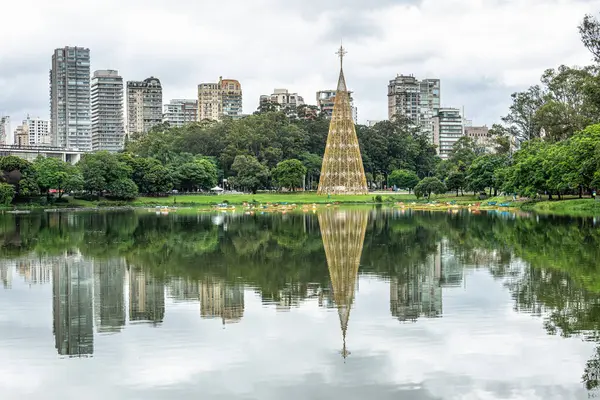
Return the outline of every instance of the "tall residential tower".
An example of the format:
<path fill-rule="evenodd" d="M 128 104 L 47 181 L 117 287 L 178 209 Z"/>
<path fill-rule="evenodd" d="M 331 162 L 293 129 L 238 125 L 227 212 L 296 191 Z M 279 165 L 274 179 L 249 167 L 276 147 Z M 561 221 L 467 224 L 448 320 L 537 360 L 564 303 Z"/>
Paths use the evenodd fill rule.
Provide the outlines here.
<path fill-rule="evenodd" d="M 90 50 L 82 47 L 65 47 L 55 50 L 52 59 L 52 68 L 50 72 L 50 96 L 52 145 L 59 147 L 75 148 L 81 151 L 91 151 L 91 120 L 90 97 Z"/>
<path fill-rule="evenodd" d="M 101 150 L 106 150 L 112 152 L 120 151 L 123 147 L 124 136 L 123 103 L 123 79 L 116 70 L 99 70 L 94 72 L 91 84 L 92 137 L 92 150 L 96 151 Z"/>
<path fill-rule="evenodd" d="M 136 133 L 146 133 L 153 127 L 162 122 L 162 87 L 159 79 L 151 77 L 141 81 L 127 81 L 127 134 L 130 135 Z"/>
<path fill-rule="evenodd" d="M 242 114 L 242 91 L 240 82 L 233 79 L 223 79 L 220 77 L 218 83 L 203 83 L 198 86 L 198 120 L 213 120 L 220 121 L 227 117 L 234 118 L 241 118 Z"/>
<path fill-rule="evenodd" d="M 390 120 L 396 117 L 404 117 L 410 120 L 413 124 L 421 126 L 423 130 L 433 139 L 433 118 L 437 115 L 440 108 L 440 79 L 429 79 L 419 80 L 413 76 L 399 75 L 390 81 L 388 87 L 388 117 Z"/>

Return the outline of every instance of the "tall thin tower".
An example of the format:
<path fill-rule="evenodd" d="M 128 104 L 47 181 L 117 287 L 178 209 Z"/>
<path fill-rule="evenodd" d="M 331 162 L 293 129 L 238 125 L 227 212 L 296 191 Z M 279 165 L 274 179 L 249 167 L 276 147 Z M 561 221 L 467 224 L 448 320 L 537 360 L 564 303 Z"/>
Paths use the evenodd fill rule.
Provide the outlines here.
<path fill-rule="evenodd" d="M 321 172 L 318 190 L 318 194 L 368 194 L 366 179 L 351 109 L 350 98 L 343 72 L 343 58 L 346 53 L 342 45 L 337 53 L 340 58 L 340 72 L 333 110 Z"/>

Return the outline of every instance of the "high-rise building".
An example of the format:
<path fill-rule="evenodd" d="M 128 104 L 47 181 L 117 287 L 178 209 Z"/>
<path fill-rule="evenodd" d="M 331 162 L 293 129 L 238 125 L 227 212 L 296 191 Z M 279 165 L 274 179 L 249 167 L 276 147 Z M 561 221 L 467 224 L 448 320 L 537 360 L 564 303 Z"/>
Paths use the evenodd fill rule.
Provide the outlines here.
<path fill-rule="evenodd" d="M 464 129 L 465 135 L 473 140 L 477 146 L 484 149 L 489 152 L 494 152 L 494 147 L 493 143 L 489 134 L 489 128 L 486 126 L 479 126 L 465 125 Z"/>
<path fill-rule="evenodd" d="M 20 125 L 15 129 L 13 142 L 15 146 L 21 147 L 28 146 L 29 144 L 29 127 L 25 124 L 21 125 Z"/>
<path fill-rule="evenodd" d="M 32 118 L 28 115 L 26 120 L 23 121 L 23 125 L 26 125 L 28 128 L 28 144 L 38 146 L 50 146 L 52 143 L 49 129 L 50 125 L 49 121 L 38 118 Z"/>
<path fill-rule="evenodd" d="M 10 117 L 8 116 L 2 116 L 4 117 L 0 117 L 0 144 L 5 144 L 9 145 L 13 144 L 13 140 L 10 121 Z"/>
<path fill-rule="evenodd" d="M 201 306 L 201 318 L 221 318 L 223 324 L 239 322 L 243 316 L 244 310 L 244 290 L 242 285 L 238 284 L 227 284 L 221 280 L 208 280 L 199 282 Z"/>
<path fill-rule="evenodd" d="M 90 91 L 90 49 L 78 47 L 65 47 L 54 51 L 52 58 L 52 68 L 50 72 L 50 90 L 51 130 L 52 142 L 53 146 L 77 149 L 81 151 L 91 151 L 91 126 Z"/>
<path fill-rule="evenodd" d="M 220 93 L 219 84 L 215 83 L 203 83 L 198 86 L 198 109 L 197 116 L 199 121 L 207 120 L 211 120 L 215 121 L 219 120 L 219 103 Z"/>
<path fill-rule="evenodd" d="M 94 72 L 91 84 L 92 142 L 92 151 L 104 150 L 114 152 L 120 151 L 123 147 L 124 137 L 123 98 L 123 79 L 116 70 L 99 70 Z"/>
<path fill-rule="evenodd" d="M 93 354 L 93 271 L 91 263 L 84 260 L 79 256 L 68 256 L 52 268 L 53 277 L 52 281 L 53 291 L 53 328 L 55 339 L 55 345 L 59 355 L 68 356 L 88 356 Z"/>
<path fill-rule="evenodd" d="M 138 133 L 146 133 L 153 127 L 162 122 L 162 87 L 159 79 L 151 77 L 141 81 L 127 81 L 127 135 Z"/>
<path fill-rule="evenodd" d="M 333 112 L 334 103 L 335 103 L 336 90 L 322 90 L 318 91 L 316 95 L 317 105 L 321 113 L 325 114 L 328 119 L 331 119 Z M 353 122 L 357 125 L 357 108 L 354 104 L 351 91 L 348 91 Z"/>
<path fill-rule="evenodd" d="M 261 95 L 259 101 L 260 105 L 269 103 L 276 104 L 279 109 L 294 108 L 305 104 L 303 97 L 295 93 L 291 93 L 286 89 L 278 89 L 276 88 L 271 95 Z"/>
<path fill-rule="evenodd" d="M 437 115 L 440 108 L 440 79 L 429 79 L 419 80 L 413 76 L 399 75 L 390 81 L 388 87 L 388 117 L 390 120 L 396 117 L 404 117 L 410 120 L 413 124 L 421 126 L 423 131 L 433 138 L 433 118 Z"/>
<path fill-rule="evenodd" d="M 239 81 L 231 79 L 223 79 L 220 77 L 218 83 L 203 83 L 198 86 L 198 121 L 211 120 L 220 121 L 227 117 L 234 118 L 240 118 L 243 116 L 242 107 L 242 90 Z"/>
<path fill-rule="evenodd" d="M 193 122 L 197 122 L 198 101 L 189 99 L 172 99 L 169 103 L 164 105 L 163 114 L 163 122 L 167 122 L 172 127 L 180 127 Z"/>
<path fill-rule="evenodd" d="M 150 323 L 156 325 L 162 323 L 165 313 L 165 286 L 158 279 L 143 271 L 131 267 L 129 270 L 129 318 L 130 322 L 141 322 Z"/>
<path fill-rule="evenodd" d="M 126 267 L 125 263 L 123 259 L 110 259 L 105 261 L 94 261 L 94 307 L 97 331 L 103 333 L 112 333 L 121 331 L 125 325 L 126 319 L 126 315 L 125 294 L 124 290 Z"/>
<path fill-rule="evenodd" d="M 453 145 L 464 135 L 464 131 L 463 120 L 460 109 L 454 108 L 440 108 L 437 116 L 433 118 L 433 139 L 434 143 L 437 147 L 438 155 L 443 159 L 447 159 L 451 153 Z"/>

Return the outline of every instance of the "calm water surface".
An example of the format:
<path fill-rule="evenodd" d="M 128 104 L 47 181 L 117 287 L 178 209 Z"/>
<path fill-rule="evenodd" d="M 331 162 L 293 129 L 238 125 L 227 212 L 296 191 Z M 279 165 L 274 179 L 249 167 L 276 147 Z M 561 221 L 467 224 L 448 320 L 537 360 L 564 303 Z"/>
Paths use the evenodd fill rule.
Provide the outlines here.
<path fill-rule="evenodd" d="M 405 213 L 393 210 L 345 209 L 295 215 L 185 214 L 156 215 L 148 212 L 44 213 L 25 215 L 0 215 L 0 399 L 401 399 L 583 399 L 595 397 L 600 371 L 600 226 L 593 220 L 533 217 L 502 213 L 485 214 Z"/>

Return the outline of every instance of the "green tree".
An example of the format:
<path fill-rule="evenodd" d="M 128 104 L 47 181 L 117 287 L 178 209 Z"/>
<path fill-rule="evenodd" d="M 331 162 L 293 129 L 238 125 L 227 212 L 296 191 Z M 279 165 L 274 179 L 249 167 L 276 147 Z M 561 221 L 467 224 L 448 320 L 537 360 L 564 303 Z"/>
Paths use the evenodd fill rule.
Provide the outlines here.
<path fill-rule="evenodd" d="M 15 156 L 5 156 L 0 158 L 0 171 L 2 171 L 2 180 L 5 182 L 14 186 L 15 194 L 16 197 L 29 196 L 36 194 L 39 190 L 36 183 L 35 170 L 31 162 Z"/>
<path fill-rule="evenodd" d="M 459 190 L 463 190 L 466 184 L 465 175 L 463 172 L 457 171 L 452 171 L 445 180 L 445 184 L 448 190 L 452 191 L 456 191 L 456 195 L 459 196 Z"/>
<path fill-rule="evenodd" d="M 597 18 L 591 15 L 585 15 L 584 19 L 579 26 L 579 32 L 583 43 L 586 48 L 591 52 L 594 57 L 595 62 L 600 62 L 600 23 Z"/>
<path fill-rule="evenodd" d="M 508 125 L 511 133 L 515 136 L 516 140 L 520 142 L 540 137 L 541 129 L 536 118 L 537 113 L 544 103 L 544 94 L 542 88 L 538 85 L 530 87 L 527 91 L 514 93 L 511 95 L 512 103 L 509 108 L 509 114 L 501 119 Z"/>
<path fill-rule="evenodd" d="M 486 154 L 476 158 L 468 169 L 466 177 L 466 181 L 468 188 L 475 192 L 483 191 L 488 187 L 492 196 L 492 189 L 495 197 L 497 195 L 497 191 L 501 186 L 502 182 L 499 176 L 499 171 L 506 166 L 508 161 L 505 155 L 493 154 Z"/>
<path fill-rule="evenodd" d="M 437 178 L 433 177 L 429 177 L 422 180 L 415 186 L 414 191 L 415 195 L 419 198 L 424 197 L 430 198 L 432 193 L 437 195 L 446 193 L 447 189 L 445 184 Z"/>
<path fill-rule="evenodd" d="M 462 136 L 454 143 L 448 159 L 449 163 L 453 166 L 453 170 L 454 169 L 461 172 L 465 172 L 469 167 L 473 161 L 477 156 L 477 146 L 474 140 L 467 136 Z"/>
<path fill-rule="evenodd" d="M 185 163 L 177 168 L 177 179 L 179 183 L 179 187 L 184 190 L 191 191 L 198 189 L 208 190 L 217 184 L 217 170 L 215 165 L 211 162 L 205 159 L 197 159 L 192 162 Z"/>
<path fill-rule="evenodd" d="M 243 155 L 236 156 L 231 168 L 236 175 L 232 178 L 232 182 L 237 186 L 249 190 L 254 194 L 256 193 L 258 189 L 265 186 L 269 177 L 269 171 L 267 167 L 259 162 L 256 157 Z"/>
<path fill-rule="evenodd" d="M 132 175 L 132 168 L 126 163 L 120 160 L 118 155 L 103 151 L 84 154 L 76 166 L 80 170 L 84 180 L 84 189 L 91 193 L 101 195 L 113 182 L 124 179 L 130 179 Z"/>
<path fill-rule="evenodd" d="M 419 179 L 417 175 L 414 171 L 400 169 L 398 170 L 394 170 L 390 175 L 388 180 L 390 185 L 396 186 L 396 187 L 410 191 L 419 183 Z"/>
<path fill-rule="evenodd" d="M 4 205 L 5 206 L 9 206 L 14 198 L 15 196 L 15 191 L 13 185 L 12 185 L 5 183 L 0 183 L 0 204 Z"/>
<path fill-rule="evenodd" d="M 62 198 L 63 194 L 72 191 L 82 190 L 84 184 L 83 177 L 77 168 L 70 164 L 56 158 L 39 157 L 33 162 L 33 167 L 36 172 L 37 184 L 41 191 L 48 194 L 50 189 L 57 189 L 58 198 Z"/>
<path fill-rule="evenodd" d="M 126 178 L 123 178 L 112 181 L 107 187 L 107 191 L 109 192 L 111 198 L 122 200 L 132 200 L 136 198 L 138 194 L 138 189 L 132 179 Z"/>
<path fill-rule="evenodd" d="M 307 172 L 307 170 L 300 160 L 294 159 L 290 159 L 278 163 L 272 174 L 273 177 L 280 187 L 292 189 L 293 192 L 298 187 L 302 186 L 303 180 Z"/>

